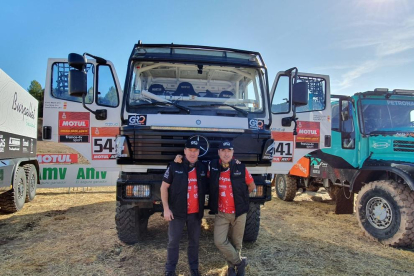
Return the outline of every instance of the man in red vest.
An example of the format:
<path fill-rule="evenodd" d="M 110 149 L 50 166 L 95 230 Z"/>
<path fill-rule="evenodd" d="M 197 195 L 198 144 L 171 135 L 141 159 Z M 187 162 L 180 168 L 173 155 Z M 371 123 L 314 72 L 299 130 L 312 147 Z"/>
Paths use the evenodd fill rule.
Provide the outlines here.
<path fill-rule="evenodd" d="M 201 220 L 204 214 L 204 210 L 205 196 L 207 185 L 206 179 L 208 170 L 198 159 L 200 145 L 196 138 L 190 138 L 185 145 L 184 153 L 185 157 L 182 163 L 171 162 L 165 173 L 161 187 L 161 196 L 164 212 L 164 219 L 169 222 L 168 235 L 169 239 L 167 251 L 167 260 L 165 268 L 165 276 L 176 276 L 175 271 L 179 256 L 179 243 L 182 236 L 184 226 L 187 225 L 188 239 L 188 246 L 187 253 L 191 276 L 197 276 L 201 275 L 198 270 L 199 262 L 198 258 L 199 246 L 199 240 L 201 229 Z"/>

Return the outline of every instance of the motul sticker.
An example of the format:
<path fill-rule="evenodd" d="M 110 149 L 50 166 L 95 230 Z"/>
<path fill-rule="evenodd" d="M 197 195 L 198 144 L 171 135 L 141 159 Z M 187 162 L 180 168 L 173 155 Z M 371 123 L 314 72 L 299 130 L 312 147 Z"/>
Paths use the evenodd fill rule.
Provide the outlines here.
<path fill-rule="evenodd" d="M 58 129 L 59 136 L 59 142 L 72 143 L 89 143 L 90 127 L 90 112 L 69 112 L 59 111 L 59 131 Z"/>
<path fill-rule="evenodd" d="M 319 148 L 320 136 L 320 122 L 298 121 L 297 124 L 297 133 L 295 146 L 296 148 L 313 149 L 317 149 Z"/>
<path fill-rule="evenodd" d="M 78 163 L 78 154 L 38 154 L 37 157 L 39 163 L 41 164 L 45 164 L 54 163 L 61 164 L 74 163 Z"/>

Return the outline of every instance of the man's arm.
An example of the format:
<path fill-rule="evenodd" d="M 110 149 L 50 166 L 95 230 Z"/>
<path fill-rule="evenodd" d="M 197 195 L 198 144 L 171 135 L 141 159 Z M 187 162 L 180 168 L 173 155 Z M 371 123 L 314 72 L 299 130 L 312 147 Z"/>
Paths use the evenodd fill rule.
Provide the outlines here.
<path fill-rule="evenodd" d="M 168 200 L 168 189 L 170 186 L 170 184 L 169 184 L 164 181 L 163 181 L 160 189 L 161 193 L 161 197 L 164 211 L 164 218 L 166 221 L 170 221 L 174 219 L 173 214 L 170 209 L 169 207 Z"/>
<path fill-rule="evenodd" d="M 249 193 L 254 192 L 252 191 L 256 189 L 256 186 L 254 182 L 255 181 L 251 182 L 250 184 L 247 184 L 248 186 Z"/>
<path fill-rule="evenodd" d="M 245 172 L 245 179 L 247 186 L 248 184 L 248 189 L 249 193 L 254 192 L 252 191 L 256 189 L 256 184 L 255 186 L 254 180 L 250 173 L 248 171 L 246 167 Z"/>

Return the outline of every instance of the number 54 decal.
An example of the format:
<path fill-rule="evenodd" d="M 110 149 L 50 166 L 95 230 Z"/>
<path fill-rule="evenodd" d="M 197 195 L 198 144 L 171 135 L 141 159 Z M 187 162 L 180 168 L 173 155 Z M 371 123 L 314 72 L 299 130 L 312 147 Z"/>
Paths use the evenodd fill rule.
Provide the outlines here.
<path fill-rule="evenodd" d="M 92 160 L 105 160 L 116 159 L 116 151 L 115 142 L 116 136 L 119 132 L 119 127 L 92 127 Z"/>
<path fill-rule="evenodd" d="M 292 162 L 293 160 L 294 136 L 293 138 L 293 132 L 287 133 L 289 132 L 272 132 L 272 138 L 274 139 L 273 150 L 273 162 Z"/>

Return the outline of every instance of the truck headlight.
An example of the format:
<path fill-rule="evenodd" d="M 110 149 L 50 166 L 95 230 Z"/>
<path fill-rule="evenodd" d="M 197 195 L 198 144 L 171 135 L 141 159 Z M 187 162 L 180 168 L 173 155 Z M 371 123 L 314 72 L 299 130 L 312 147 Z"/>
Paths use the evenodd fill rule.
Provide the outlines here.
<path fill-rule="evenodd" d="M 125 136 L 117 136 L 116 141 L 116 154 L 118 158 L 127 157 L 127 158 L 131 156 L 127 140 Z"/>
<path fill-rule="evenodd" d="M 255 198 L 255 197 L 259 198 L 264 197 L 264 186 L 262 185 L 256 185 L 256 189 L 252 191 L 249 195 L 249 197 L 251 197 Z"/>
<path fill-rule="evenodd" d="M 150 198 L 151 196 L 151 192 L 150 185 L 127 185 L 126 188 L 125 193 L 126 197 L 133 198 Z"/>

